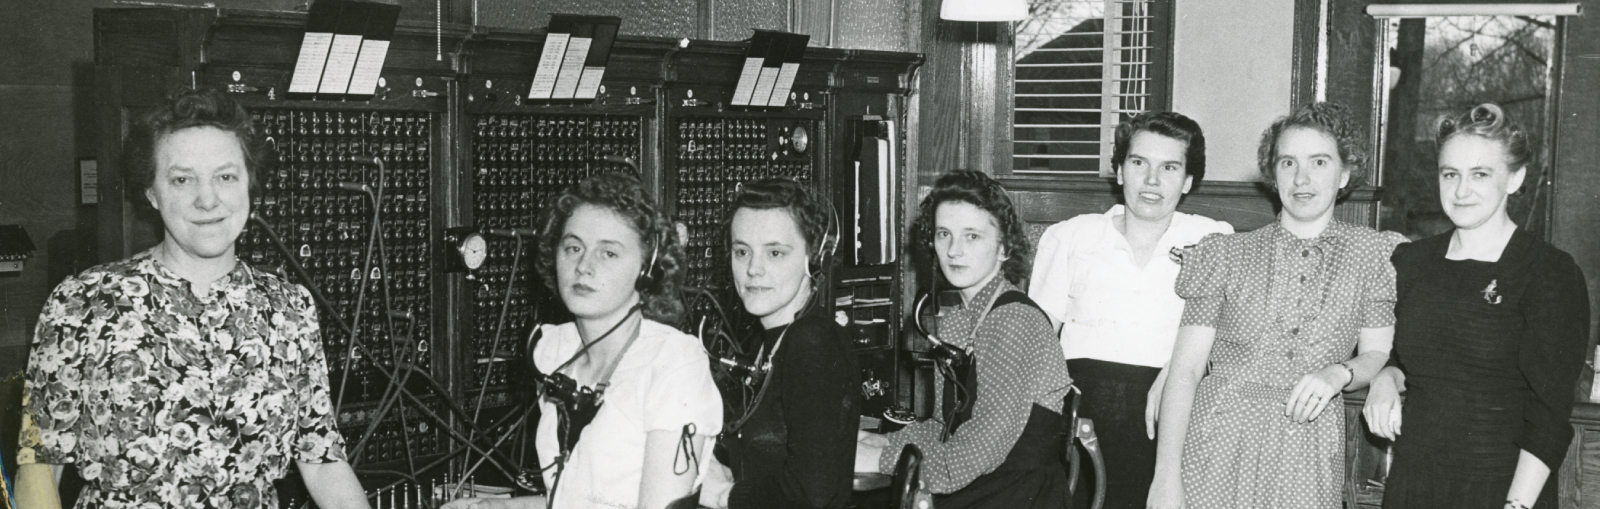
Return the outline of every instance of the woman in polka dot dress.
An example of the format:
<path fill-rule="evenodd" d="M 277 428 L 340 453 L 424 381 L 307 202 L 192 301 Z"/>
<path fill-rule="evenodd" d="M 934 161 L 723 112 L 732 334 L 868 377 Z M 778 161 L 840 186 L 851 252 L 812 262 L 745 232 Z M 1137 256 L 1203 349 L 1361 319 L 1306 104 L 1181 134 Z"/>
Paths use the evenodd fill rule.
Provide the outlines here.
<path fill-rule="evenodd" d="M 1156 472 L 1148 503 L 1150 508 L 1205 508 L 1339 509 L 1342 500 L 1344 415 L 1341 391 L 1364 387 L 1386 363 L 1393 339 L 1395 276 L 1389 257 L 1403 236 L 1332 220 L 1335 201 L 1360 185 L 1369 168 L 1359 148 L 1362 134 L 1339 105 L 1316 102 L 1278 120 L 1263 134 L 1258 163 L 1264 179 L 1275 188 L 1283 206 L 1278 221 L 1249 233 L 1210 236 L 1185 255 L 1176 290 L 1186 304 L 1162 402 Z"/>
<path fill-rule="evenodd" d="M 935 419 L 915 423 L 886 436 L 864 433 L 857 450 L 857 470 L 891 473 L 905 444 L 916 444 L 924 455 L 920 480 L 935 496 L 933 505 L 939 509 L 978 508 L 1013 509 L 1057 509 L 1067 505 L 1066 471 L 1061 459 L 1062 441 L 1061 407 L 1070 382 L 1065 358 L 1046 315 L 1013 284 L 1029 275 L 1030 246 L 1020 219 L 1002 186 L 982 173 L 957 170 L 940 178 L 923 204 L 915 227 L 916 247 L 935 257 L 946 282 L 959 291 L 963 304 L 943 310 L 937 332 L 944 343 L 968 351 L 970 371 L 954 369 L 963 382 L 955 386 L 941 372 L 935 384 Z"/>

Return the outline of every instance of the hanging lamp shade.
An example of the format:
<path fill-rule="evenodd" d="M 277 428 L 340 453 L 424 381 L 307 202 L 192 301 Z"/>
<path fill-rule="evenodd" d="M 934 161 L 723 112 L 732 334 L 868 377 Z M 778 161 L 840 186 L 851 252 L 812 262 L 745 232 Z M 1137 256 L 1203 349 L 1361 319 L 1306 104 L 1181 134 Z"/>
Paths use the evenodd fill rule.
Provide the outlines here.
<path fill-rule="evenodd" d="M 1027 18 L 1028 14 L 1027 0 L 943 0 L 940 13 L 942 19 L 954 21 L 994 22 L 1001 21 L 1018 21 Z"/>

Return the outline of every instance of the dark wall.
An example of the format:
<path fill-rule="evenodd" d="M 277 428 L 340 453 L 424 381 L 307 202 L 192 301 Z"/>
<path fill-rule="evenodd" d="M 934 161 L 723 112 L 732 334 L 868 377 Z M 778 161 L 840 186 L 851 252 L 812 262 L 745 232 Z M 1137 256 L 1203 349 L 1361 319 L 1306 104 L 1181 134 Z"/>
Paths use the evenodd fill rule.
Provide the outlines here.
<path fill-rule="evenodd" d="M 63 278 L 97 263 L 93 258 L 94 207 L 79 204 L 77 159 L 95 157 L 100 134 L 95 129 L 95 108 L 92 9 L 116 6 L 112 0 L 60 0 L 48 2 L 0 1 L 0 10 L 14 14 L 0 18 L 0 110 L 5 116 L 0 125 L 0 224 L 22 224 L 38 249 L 21 274 L 0 276 L 0 376 L 20 370 L 26 362 L 26 344 L 40 309 L 50 290 Z M 218 7 L 293 10 L 305 2 L 294 0 L 212 0 Z M 198 4 L 202 1 L 168 1 L 172 4 Z"/>
<path fill-rule="evenodd" d="M 6 120 L 0 123 L 0 224 L 22 224 L 38 249 L 21 274 L 0 277 L 0 377 L 23 367 L 25 340 L 45 298 L 60 276 L 53 273 L 70 271 L 75 252 L 81 252 L 76 236 L 80 216 L 92 221 L 93 213 L 80 213 L 76 193 L 76 159 L 93 156 L 96 146 L 93 118 L 91 8 L 111 5 L 110 1 L 66 0 L 45 3 L 4 0 L 3 9 L 14 14 L 0 19 L 0 108 Z M 50 270 L 66 261 L 67 269 Z"/>

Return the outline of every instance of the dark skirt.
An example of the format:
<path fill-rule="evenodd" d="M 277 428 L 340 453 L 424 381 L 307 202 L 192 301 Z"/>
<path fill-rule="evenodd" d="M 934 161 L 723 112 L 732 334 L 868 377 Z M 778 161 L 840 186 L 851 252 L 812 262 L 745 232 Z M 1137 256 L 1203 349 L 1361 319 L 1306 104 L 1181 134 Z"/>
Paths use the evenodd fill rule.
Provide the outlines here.
<path fill-rule="evenodd" d="M 1069 371 L 1081 392 L 1078 416 L 1093 419 L 1103 455 L 1106 472 L 1105 509 L 1144 509 L 1153 476 L 1156 457 L 1156 442 L 1148 437 L 1143 419 L 1149 391 L 1160 372 L 1159 368 L 1124 364 L 1092 359 L 1069 359 Z M 1078 488 L 1073 497 L 1074 507 L 1088 507 L 1093 495 L 1093 471 L 1091 463 L 1085 460 Z"/>
<path fill-rule="evenodd" d="M 938 509 L 988 508 L 1001 509 L 1066 509 L 1069 505 L 1066 472 L 1062 457 L 1062 421 L 1060 415 L 1036 404 L 1032 408 L 1025 428 L 1004 461 L 995 471 L 979 476 L 962 489 L 947 495 L 935 495 L 934 507 Z"/>
<path fill-rule="evenodd" d="M 1393 445 L 1394 458 L 1385 487 L 1383 508 L 1388 509 L 1417 509 L 1441 507 L 1498 509 L 1503 507 L 1520 457 L 1520 450 L 1515 441 L 1522 428 L 1522 404 L 1528 396 L 1516 392 L 1488 391 L 1415 377 L 1407 381 L 1410 386 L 1402 412 L 1402 432 Z M 1558 471 L 1553 469 L 1534 509 L 1556 508 Z"/>

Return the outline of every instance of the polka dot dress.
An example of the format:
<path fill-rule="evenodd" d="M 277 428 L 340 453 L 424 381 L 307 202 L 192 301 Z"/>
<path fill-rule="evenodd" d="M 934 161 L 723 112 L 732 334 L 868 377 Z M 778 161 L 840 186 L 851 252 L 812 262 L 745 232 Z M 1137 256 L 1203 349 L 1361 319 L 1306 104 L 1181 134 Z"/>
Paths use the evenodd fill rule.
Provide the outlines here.
<path fill-rule="evenodd" d="M 1342 503 L 1344 413 L 1342 397 L 1336 397 L 1316 420 L 1299 425 L 1285 415 L 1285 404 L 1294 385 L 1305 375 L 1352 357 L 1360 329 L 1393 326 L 1394 270 L 1389 260 L 1394 247 L 1405 240 L 1400 235 L 1333 221 L 1320 237 L 1297 239 L 1277 223 L 1247 233 L 1209 237 L 1187 255 L 1175 290 L 1186 302 L 1182 325 L 1211 326 L 1218 332 L 1210 354 L 1210 370 L 1197 389 L 1182 460 L 1182 473 L 1186 505 L 1190 508 L 1297 508 L 1338 509 Z"/>

